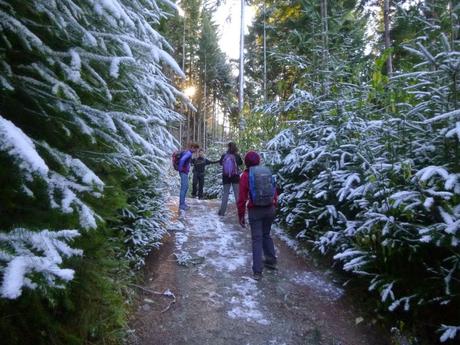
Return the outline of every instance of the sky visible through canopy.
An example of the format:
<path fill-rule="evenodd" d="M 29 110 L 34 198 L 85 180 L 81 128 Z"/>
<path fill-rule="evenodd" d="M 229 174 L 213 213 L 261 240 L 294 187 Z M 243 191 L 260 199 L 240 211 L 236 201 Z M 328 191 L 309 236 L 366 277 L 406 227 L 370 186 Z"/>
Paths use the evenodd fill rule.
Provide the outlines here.
<path fill-rule="evenodd" d="M 239 44 L 240 22 L 241 0 L 228 0 L 219 7 L 215 14 L 215 20 L 217 25 L 218 23 L 220 30 L 220 39 L 219 43 L 223 51 L 227 54 L 230 59 L 238 59 L 239 55 Z M 246 5 L 245 12 L 245 17 L 246 33 L 249 33 L 247 28 L 251 23 L 255 13 L 255 8 L 251 6 Z"/>

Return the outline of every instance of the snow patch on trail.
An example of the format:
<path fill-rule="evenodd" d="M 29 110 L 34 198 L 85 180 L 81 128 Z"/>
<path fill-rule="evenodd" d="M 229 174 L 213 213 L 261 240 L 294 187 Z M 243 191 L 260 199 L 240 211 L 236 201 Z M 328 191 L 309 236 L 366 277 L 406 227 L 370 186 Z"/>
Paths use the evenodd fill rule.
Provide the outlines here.
<path fill-rule="evenodd" d="M 197 255 L 206 258 L 205 265 L 208 264 L 219 270 L 230 272 L 234 271 L 240 268 L 245 267 L 250 256 L 244 245 L 241 232 L 236 231 L 222 222 L 217 215 L 209 212 L 208 206 L 200 201 L 195 207 L 199 207 L 203 216 L 188 219 L 191 225 L 189 231 L 193 236 L 201 238 Z"/>
<path fill-rule="evenodd" d="M 228 225 L 217 214 L 217 209 L 208 201 L 187 199 L 187 201 L 191 207 L 185 214 L 183 219 L 185 226 L 185 230 L 175 232 L 176 238 L 176 257 L 187 258 L 200 257 L 205 258 L 197 271 L 198 276 L 205 278 L 209 276 L 209 269 L 215 270 L 220 273 L 238 275 L 239 283 L 234 283 L 229 287 L 223 288 L 223 296 L 214 296 L 218 299 L 224 301 L 224 305 L 230 305 L 230 309 L 226 314 L 233 319 L 241 319 L 246 321 L 255 322 L 261 325 L 269 325 L 270 321 L 265 317 L 260 305 L 262 298 L 260 290 L 253 279 L 249 277 L 240 277 L 238 273 L 232 273 L 238 270 L 244 270 L 250 267 L 252 253 L 247 238 L 247 234 L 238 229 L 231 221 Z M 209 295 L 209 300 L 212 304 L 216 304 L 216 299 Z"/>
<path fill-rule="evenodd" d="M 338 287 L 327 281 L 323 278 L 317 274 L 313 272 L 304 272 L 300 273 L 296 273 L 292 278 L 291 276 L 290 281 L 296 284 L 309 287 L 313 289 L 317 294 L 332 298 L 334 300 L 338 299 L 343 296 L 344 290 Z"/>
<path fill-rule="evenodd" d="M 227 313 L 229 317 L 234 319 L 238 318 L 243 319 L 249 322 L 256 322 L 262 325 L 269 325 L 270 321 L 265 318 L 259 308 L 258 298 L 261 293 L 257 286 L 256 281 L 248 277 L 243 277 L 242 282 L 233 284 L 231 290 L 236 294 L 231 298 L 230 303 L 234 305 L 232 309 Z"/>
<path fill-rule="evenodd" d="M 275 339 L 270 340 L 265 344 L 270 345 L 287 345 L 287 343 L 283 341 L 283 340 L 279 338 L 275 338 Z M 253 345 L 252 343 L 248 343 L 245 345 Z"/>
<path fill-rule="evenodd" d="M 331 298 L 334 300 L 338 299 L 344 294 L 344 290 L 327 281 L 325 278 L 321 277 L 321 275 L 314 272 L 303 272 L 297 273 L 292 277 L 291 276 L 290 281 L 298 285 L 307 286 L 313 289 L 317 294 L 325 296 Z M 302 248 L 296 240 L 289 237 L 287 233 L 277 226 L 273 226 L 273 230 L 277 237 L 284 242 L 287 246 L 295 251 L 297 255 L 304 257 L 308 257 L 308 251 Z"/>

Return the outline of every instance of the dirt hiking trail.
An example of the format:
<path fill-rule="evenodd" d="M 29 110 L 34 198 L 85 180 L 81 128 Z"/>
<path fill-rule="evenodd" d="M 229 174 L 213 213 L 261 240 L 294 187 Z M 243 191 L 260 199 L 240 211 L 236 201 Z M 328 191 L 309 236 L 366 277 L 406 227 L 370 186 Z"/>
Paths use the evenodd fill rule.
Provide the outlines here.
<path fill-rule="evenodd" d="M 390 343 L 387 337 L 369 325 L 368 320 L 354 306 L 341 287 L 335 283 L 332 275 L 319 270 L 307 259 L 300 257 L 273 233 L 279 263 L 277 271 L 264 270 L 262 279 L 256 282 L 252 277 L 252 262 L 250 230 L 241 228 L 237 223 L 235 204 L 229 205 L 225 218 L 217 215 L 219 200 L 188 200 L 191 208 L 179 217 L 161 249 L 155 252 L 147 263 L 146 274 L 138 308 L 131 325 L 133 331 L 130 343 L 140 345 L 298 345 L 385 345 Z M 150 291 L 154 291 L 165 294 L 154 294 Z"/>

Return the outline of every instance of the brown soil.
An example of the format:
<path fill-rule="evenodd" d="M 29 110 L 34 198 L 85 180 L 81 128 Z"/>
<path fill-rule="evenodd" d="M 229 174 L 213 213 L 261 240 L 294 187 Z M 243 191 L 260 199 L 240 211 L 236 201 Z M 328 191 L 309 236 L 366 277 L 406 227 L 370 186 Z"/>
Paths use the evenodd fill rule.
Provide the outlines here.
<path fill-rule="evenodd" d="M 335 281 L 333 275 L 320 270 L 309 260 L 298 256 L 282 241 L 275 239 L 279 265 L 277 271 L 264 271 L 263 279 L 257 282 L 252 279 L 251 268 L 250 233 L 238 227 L 234 205 L 230 206 L 226 216 L 222 218 L 217 217 L 218 201 L 192 201 L 190 210 L 179 220 L 186 228 L 177 227 L 166 240 L 160 250 L 154 252 L 147 261 L 144 288 L 158 292 L 171 291 L 177 300 L 173 305 L 173 298 L 143 291 L 139 298 L 139 304 L 131 325 L 134 332 L 130 343 L 146 345 L 180 344 L 195 345 L 298 345 L 379 345 L 390 344 L 389 336 L 372 325 L 372 320 L 355 306 L 352 299 Z M 187 254 L 189 260 L 183 260 L 186 266 L 177 264 L 175 253 Z"/>

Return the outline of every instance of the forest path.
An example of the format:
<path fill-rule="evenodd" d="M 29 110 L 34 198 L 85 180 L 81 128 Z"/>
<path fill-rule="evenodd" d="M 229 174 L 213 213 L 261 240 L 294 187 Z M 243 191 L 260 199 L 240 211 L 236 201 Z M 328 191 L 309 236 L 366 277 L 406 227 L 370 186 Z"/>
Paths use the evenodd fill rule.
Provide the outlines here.
<path fill-rule="evenodd" d="M 250 234 L 249 229 L 243 229 L 237 224 L 236 207 L 230 204 L 225 218 L 217 216 L 219 200 L 188 200 L 191 208 L 176 220 L 175 226 L 162 248 L 154 254 L 147 264 L 144 288 L 160 292 L 171 290 L 177 301 L 172 305 L 172 297 L 153 295 L 144 291 L 137 311 L 131 324 L 134 331 L 132 343 L 147 345 L 173 344 L 202 345 L 292 345 L 296 344 L 315 345 L 369 345 L 390 344 L 387 338 L 368 325 L 367 320 L 356 323 L 362 316 L 330 274 L 320 271 L 308 260 L 297 255 L 283 242 L 274 236 L 280 268 L 276 271 L 265 270 L 261 281 L 252 280 L 251 266 L 252 262 Z"/>

